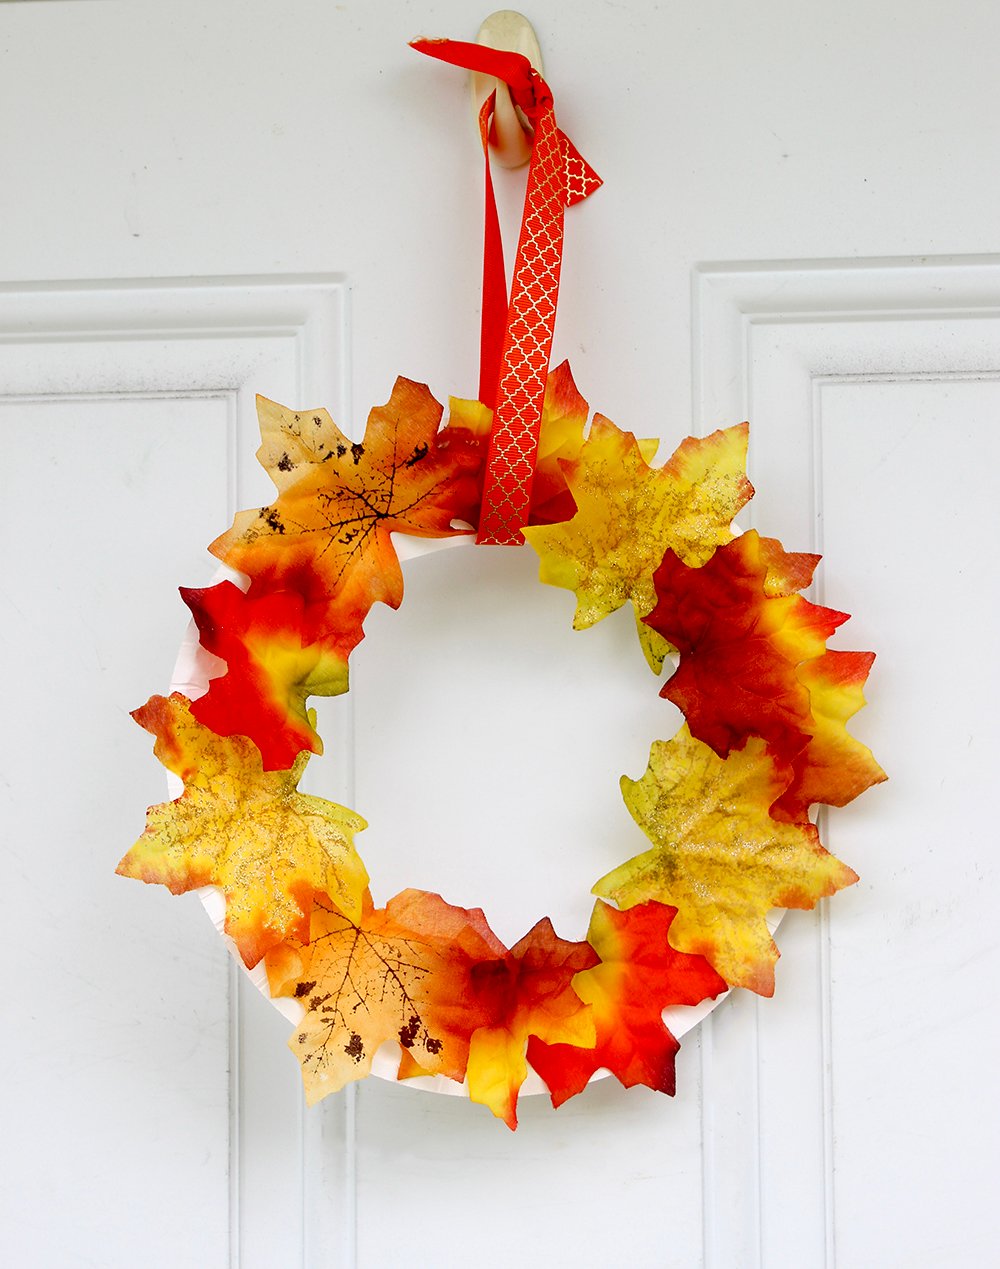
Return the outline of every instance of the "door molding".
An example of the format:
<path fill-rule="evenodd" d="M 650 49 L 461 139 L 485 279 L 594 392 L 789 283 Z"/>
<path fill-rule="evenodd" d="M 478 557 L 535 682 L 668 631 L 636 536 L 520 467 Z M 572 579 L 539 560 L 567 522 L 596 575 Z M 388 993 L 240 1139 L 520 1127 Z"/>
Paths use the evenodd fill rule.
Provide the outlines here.
<path fill-rule="evenodd" d="M 258 391 L 306 406 L 322 403 L 346 420 L 350 404 L 349 288 L 345 277 L 335 274 L 69 281 L 0 286 L 0 396 L 4 399 L 115 398 L 126 399 L 222 397 L 229 403 L 228 496 L 230 516 L 266 478 L 253 458 L 258 442 L 254 396 Z M 229 1141 L 218 1146 L 229 1153 L 230 1261 L 234 1266 L 301 1263 L 306 1249 L 302 1202 L 309 1189 L 304 1162 L 320 1131 L 320 1124 L 305 1125 L 299 1072 L 283 1044 L 288 1025 L 262 1000 L 235 963 L 229 964 L 227 997 L 217 1007 L 228 1014 Z"/>
<path fill-rule="evenodd" d="M 747 417 L 755 329 L 766 326 L 791 327 L 800 324 L 845 325 L 858 320 L 892 323 L 990 316 L 1000 313 L 1000 255 L 954 257 L 910 257 L 894 259 L 724 263 L 697 264 L 692 275 L 692 331 L 693 418 L 696 429 L 719 425 L 713 420 Z"/>
<path fill-rule="evenodd" d="M 967 378 L 1000 379 L 1000 255 L 985 256 L 699 264 L 692 274 L 692 427 L 697 434 L 750 418 L 751 478 L 757 488 L 762 531 L 777 533 L 791 549 L 823 550 L 823 443 L 823 391 L 835 383 Z M 791 913 L 776 936 L 785 953 L 773 1002 L 740 993 L 702 1023 L 704 1243 L 707 1267 L 835 1263 L 834 1177 L 835 1169 L 831 971 L 837 912 L 822 903 L 817 913 Z"/>

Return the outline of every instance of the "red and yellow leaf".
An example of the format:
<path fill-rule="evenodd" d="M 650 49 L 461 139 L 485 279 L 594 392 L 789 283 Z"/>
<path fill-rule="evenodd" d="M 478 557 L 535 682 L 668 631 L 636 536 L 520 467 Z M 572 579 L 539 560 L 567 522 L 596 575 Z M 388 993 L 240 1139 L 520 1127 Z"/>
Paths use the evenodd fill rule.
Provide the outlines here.
<path fill-rule="evenodd" d="M 592 1006 L 596 1030 L 596 1046 L 588 1049 L 562 1044 L 550 1045 L 532 1037 L 528 1044 L 527 1059 L 547 1083 L 554 1107 L 580 1092 L 599 1068 L 607 1068 L 626 1088 L 641 1084 L 673 1096 L 675 1089 L 675 1057 L 680 1045 L 663 1022 L 662 1011 L 670 1005 L 693 1005 L 726 991 L 726 984 L 704 958 L 675 951 L 668 943 L 668 932 L 677 910 L 651 900 L 621 912 L 599 901 L 595 904 L 587 939 L 601 959 L 599 964 L 578 974 L 571 985 L 582 1000 Z"/>
<path fill-rule="evenodd" d="M 658 673 L 668 647 L 666 641 L 642 622 L 655 606 L 653 575 L 668 548 L 693 567 L 703 564 L 718 546 L 731 540 L 730 522 L 754 492 L 745 474 L 748 429 L 745 424 L 699 439 L 687 438 L 661 468 L 650 468 L 635 437 L 597 414 L 579 458 L 562 466 L 578 511 L 567 523 L 528 527 L 524 534 L 541 558 L 540 579 L 576 592 L 575 629 L 587 628 L 630 601 L 634 607 L 641 646 L 650 665 Z"/>
<path fill-rule="evenodd" d="M 374 909 L 368 896 L 359 918 L 352 922 L 322 895 L 315 898 L 309 945 L 292 941 L 268 954 L 267 965 L 271 995 L 297 998 L 306 1010 L 289 1043 L 301 1064 L 307 1099 L 311 1103 L 368 1074 L 375 1053 L 381 1044 L 390 1039 L 402 1046 L 405 1075 L 415 1068 L 421 1073 L 443 1074 L 460 1081 L 465 1075 L 471 1035 L 487 1016 L 468 990 L 469 966 L 506 956 L 506 950 L 489 929 L 481 911 L 455 908 L 436 895 L 409 889 L 389 901 L 384 909 Z"/>
<path fill-rule="evenodd" d="M 653 742 L 647 772 L 637 781 L 622 777 L 623 796 L 630 812 L 652 843 L 652 849 L 626 862 L 598 882 L 593 892 L 627 908 L 651 899 L 678 908 L 668 936 L 674 949 L 704 956 L 728 983 L 772 996 L 778 951 L 766 924 L 767 911 L 776 907 L 812 908 L 818 900 L 857 880 L 857 874 L 822 848 L 813 824 L 777 822 L 768 811 L 791 784 L 791 768 L 768 752 L 764 741 L 753 737 L 723 760 L 683 728 L 671 742 Z"/>
<path fill-rule="evenodd" d="M 180 798 L 149 808 L 145 832 L 118 865 L 118 874 L 167 886 L 175 895 L 206 885 L 220 886 L 226 898 L 226 932 L 233 938 L 247 967 L 256 964 L 268 949 L 291 937 L 307 939 L 314 890 L 333 893 L 344 911 L 359 916 L 368 875 L 353 845 L 353 834 L 367 826 L 361 817 L 339 805 L 296 791 L 308 757 L 303 752 L 291 770 L 264 772 L 259 749 L 246 737 L 221 738 L 192 718 L 187 699 L 176 693 L 168 698 L 154 696 L 131 716 L 157 739 L 154 751 L 162 763 L 186 782 Z"/>
<path fill-rule="evenodd" d="M 869 749 L 847 732 L 846 723 L 865 703 L 863 688 L 875 656 L 869 652 L 827 651 L 824 655 L 799 667 L 798 677 L 810 696 L 809 742 L 792 760 L 793 781 L 771 809 L 777 818 L 793 821 L 805 820 L 810 804 L 821 803 L 843 806 L 871 786 L 888 778 Z"/>
<path fill-rule="evenodd" d="M 597 956 L 588 943 L 563 941 L 556 935 L 548 918 L 542 920 L 503 958 L 473 966 L 471 981 L 475 998 L 491 1021 L 472 1034 L 468 1067 L 469 1098 L 488 1107 L 513 1130 L 517 1125 L 516 1109 L 519 1090 L 527 1074 L 526 1047 L 532 1035 L 550 1044 L 593 1045 L 597 1036 L 591 1010 L 572 989 L 573 976 L 597 963 Z"/>
<path fill-rule="evenodd" d="M 822 557 L 815 553 L 787 552 L 778 540 L 757 535 L 759 556 L 766 569 L 764 580 L 764 591 L 770 597 L 783 597 L 805 589 L 812 583 L 815 570 Z"/>
<path fill-rule="evenodd" d="M 386 904 L 397 926 L 411 937 L 434 949 L 439 959 L 434 975 L 426 981 L 422 999 L 422 1015 L 429 1030 L 445 1040 L 439 1060 L 431 1071 L 422 1067 L 413 1049 L 404 1046 L 399 1071 L 399 1079 L 415 1074 L 440 1073 L 458 1081 L 465 1079 L 472 1033 L 493 1021 L 492 1000 L 475 989 L 480 966 L 508 958 L 508 950 L 490 929 L 481 909 L 465 909 L 448 905 L 439 896 L 409 889 Z"/>
<path fill-rule="evenodd" d="M 794 557 L 783 558 L 779 545 L 768 539 L 766 548 L 753 530 L 718 548 L 702 567 L 689 567 L 669 550 L 653 577 L 658 602 L 645 621 L 680 651 L 680 666 L 659 693 L 684 711 L 691 734 L 709 745 L 723 758 L 752 734 L 766 739 L 775 751 L 787 760 L 804 747 L 810 733 L 810 693 L 798 677 L 799 666 L 824 654 L 826 640 L 848 615 L 812 604 L 797 594 L 771 597 L 766 580 L 772 568 L 779 572 L 781 588 L 795 569 Z"/>
<path fill-rule="evenodd" d="M 577 509 L 562 466 L 579 458 L 584 442 L 584 432 L 589 413 L 589 406 L 576 387 L 567 360 L 549 372 L 544 397 L 529 514 L 530 525 L 559 523 L 573 516 Z M 486 445 L 492 424 L 492 411 L 480 402 L 452 398 L 449 407 L 449 426 L 467 429 Z M 658 447 L 658 440 L 637 441 L 643 459 L 650 462 Z"/>
<path fill-rule="evenodd" d="M 210 681 L 208 692 L 191 704 L 191 715 L 220 736 L 247 735 L 261 749 L 264 771 L 288 769 L 302 749 L 322 754 L 322 741 L 310 722 L 306 701 L 309 695 L 333 696 L 348 691 L 348 656 L 362 634 L 357 625 L 344 632 L 326 628 L 327 607 L 307 608 L 301 594 L 284 591 L 249 596 L 228 580 L 208 589 L 180 589 L 197 625 L 202 646 L 226 662 L 227 673 Z"/>
<path fill-rule="evenodd" d="M 399 377 L 388 403 L 370 411 L 364 442 L 351 443 L 324 410 L 293 411 L 263 400 L 258 403 L 263 443 L 257 455 L 279 489 L 276 501 L 264 509 L 239 512 L 232 527 L 209 547 L 224 562 L 250 576 L 252 594 L 278 590 L 298 590 L 308 603 L 335 602 L 340 629 L 360 624 L 376 600 L 398 608 L 402 595 L 402 575 L 390 535 L 395 531 L 429 538 L 453 534 L 452 519 L 467 520 L 475 514 L 481 455 L 481 445 L 462 431 L 437 431 L 443 409 L 425 386 Z"/>

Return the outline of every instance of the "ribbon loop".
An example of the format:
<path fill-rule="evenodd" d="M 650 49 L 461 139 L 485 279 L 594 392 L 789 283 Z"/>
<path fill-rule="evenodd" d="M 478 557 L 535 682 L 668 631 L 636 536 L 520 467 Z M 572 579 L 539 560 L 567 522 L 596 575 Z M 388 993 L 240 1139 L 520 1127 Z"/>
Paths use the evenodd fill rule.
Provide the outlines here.
<path fill-rule="evenodd" d="M 420 39 L 411 42 L 411 48 L 464 69 L 480 73 L 503 81 L 510 88 L 515 104 L 520 107 L 531 120 L 543 109 L 552 107 L 553 96 L 546 83 L 523 54 L 490 48 L 479 44 L 445 39 Z"/>
<path fill-rule="evenodd" d="M 480 399 L 494 411 L 486 464 L 478 544 L 521 545 L 528 520 L 544 394 L 554 331 L 562 258 L 564 209 L 591 194 L 602 181 L 557 126 L 551 90 L 523 55 L 450 40 L 418 40 L 411 45 L 418 51 L 466 69 L 480 72 L 507 83 L 514 101 L 535 128 L 523 214 L 509 301 L 506 297 L 502 247 L 488 155 L 488 135 L 495 97 L 488 99 L 480 114 L 480 129 L 486 153 L 486 225 L 484 237 L 484 280 L 481 348 Z"/>

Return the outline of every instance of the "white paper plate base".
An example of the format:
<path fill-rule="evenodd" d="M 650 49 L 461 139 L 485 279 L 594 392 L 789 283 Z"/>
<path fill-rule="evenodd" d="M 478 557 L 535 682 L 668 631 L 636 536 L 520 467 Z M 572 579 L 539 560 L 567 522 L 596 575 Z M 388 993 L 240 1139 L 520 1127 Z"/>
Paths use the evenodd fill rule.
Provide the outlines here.
<path fill-rule="evenodd" d="M 209 680 L 224 671 L 224 663 L 200 647 L 197 628 L 192 620 L 188 627 L 175 664 L 170 690 L 181 692 L 193 701 L 207 692 Z M 197 890 L 206 911 L 240 967 L 259 991 L 295 1026 L 304 1017 L 304 1008 L 296 999 L 270 997 L 263 961 L 247 971 L 233 942 L 224 932 L 225 903 L 222 891 L 212 885 Z M 426 1076 L 400 1081 L 396 1079 L 401 1052 L 399 1044 L 388 1040 L 376 1051 L 370 1072 L 379 1078 L 419 1090 L 452 1095 L 467 1096 L 467 1086 L 442 1076 Z M 446 550 L 473 546 L 472 538 L 466 536 L 443 539 L 426 539 L 393 534 L 393 541 L 405 573 L 415 560 Z M 695 1027 L 728 996 L 728 991 L 714 1000 L 706 1000 L 695 1006 L 671 1006 L 663 1012 L 664 1021 L 675 1037 L 680 1039 Z M 520 1091 L 521 1095 L 549 1094 L 540 1076 L 529 1068 L 528 1076 Z M 221 565 L 210 582 L 211 586 L 227 579 L 245 586 L 243 575 Z M 176 799 L 183 791 L 183 781 L 169 772 L 167 780 L 170 797 Z M 784 915 L 783 910 L 775 910 L 768 916 L 768 925 L 773 935 Z M 605 1078 L 611 1073 L 601 1067 L 591 1078 L 590 1083 Z"/>

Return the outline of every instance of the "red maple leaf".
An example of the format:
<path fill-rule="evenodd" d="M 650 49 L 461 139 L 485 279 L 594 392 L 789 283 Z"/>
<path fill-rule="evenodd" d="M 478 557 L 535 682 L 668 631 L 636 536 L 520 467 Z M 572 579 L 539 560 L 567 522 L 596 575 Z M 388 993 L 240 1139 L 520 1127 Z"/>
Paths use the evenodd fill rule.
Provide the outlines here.
<path fill-rule="evenodd" d="M 703 957 L 675 951 L 668 943 L 668 933 L 677 909 L 651 900 L 622 912 L 599 901 L 595 906 L 587 939 L 601 958 L 599 964 L 577 975 L 572 986 L 581 999 L 593 1007 L 597 1041 L 594 1048 L 580 1048 L 565 1044 L 549 1045 L 533 1037 L 528 1043 L 528 1060 L 548 1085 L 554 1107 L 580 1092 L 599 1068 L 607 1068 L 626 1088 L 641 1084 L 672 1096 L 675 1090 L 675 1057 L 680 1045 L 663 1022 L 662 1011 L 670 1005 L 692 1005 L 727 990 L 727 985 Z"/>

